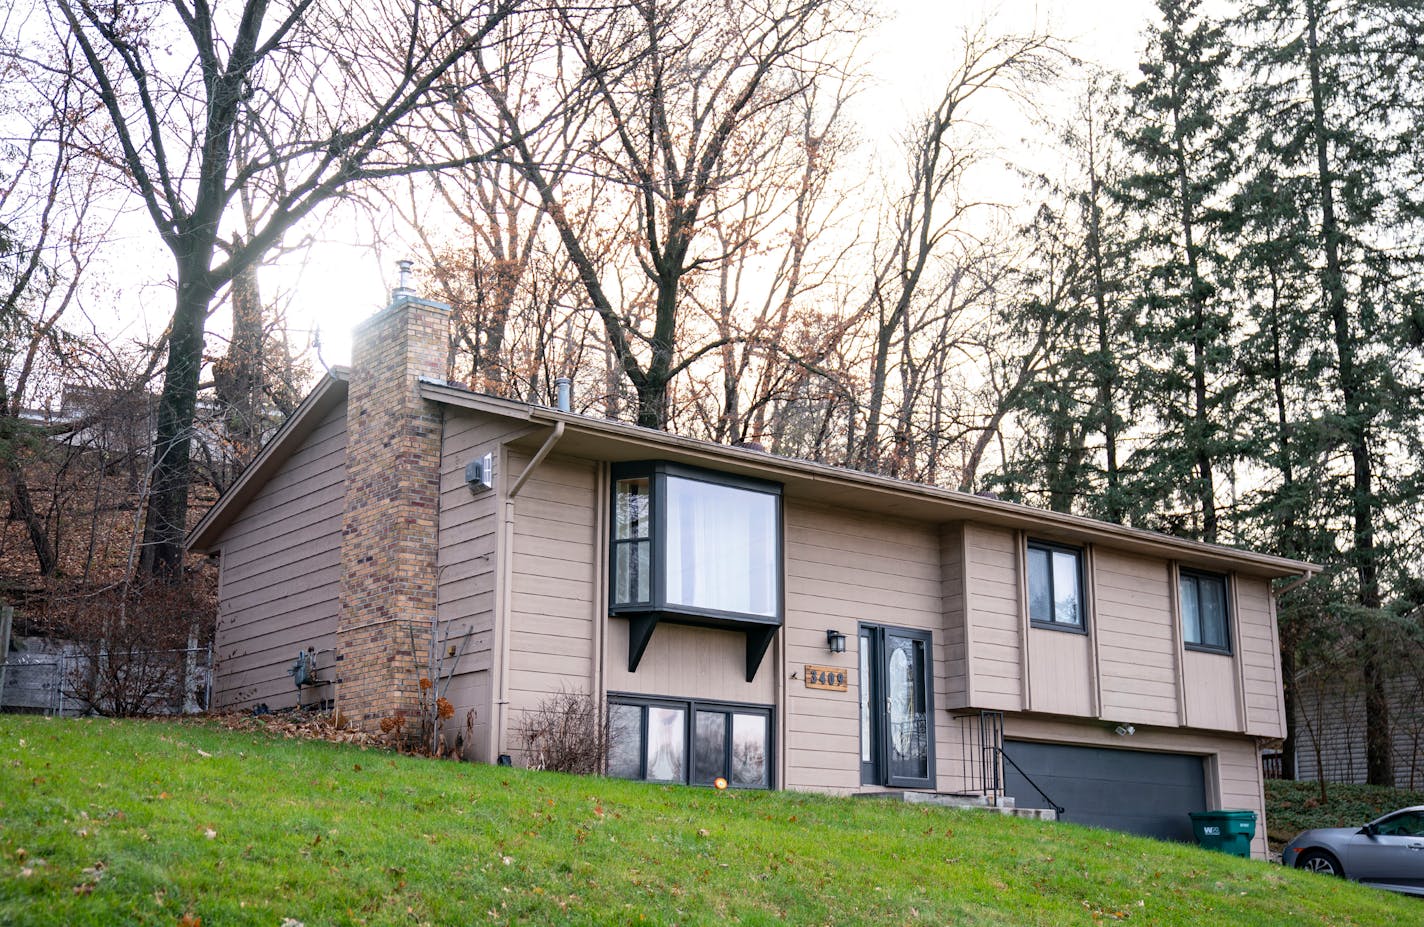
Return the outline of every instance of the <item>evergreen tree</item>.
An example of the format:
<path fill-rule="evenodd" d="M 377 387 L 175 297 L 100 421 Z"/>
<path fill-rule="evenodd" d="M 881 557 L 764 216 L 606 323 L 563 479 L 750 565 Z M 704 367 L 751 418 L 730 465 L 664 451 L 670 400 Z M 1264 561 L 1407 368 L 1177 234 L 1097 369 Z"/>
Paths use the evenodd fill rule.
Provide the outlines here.
<path fill-rule="evenodd" d="M 1045 505 L 1053 510 L 1077 512 L 1120 523 L 1127 519 L 1131 504 L 1120 463 L 1128 403 L 1123 372 L 1131 363 L 1136 310 L 1126 295 L 1127 244 L 1121 232 L 1125 224 L 1121 204 L 1108 193 L 1120 176 L 1114 144 L 1120 87 L 1100 75 L 1092 77 L 1060 139 L 1068 176 L 1055 182 L 1041 181 L 1047 197 L 1026 232 L 1036 260 L 1023 262 L 1019 275 L 1021 297 L 1008 308 L 1037 327 L 1056 331 L 1040 376 L 1023 393 L 1014 412 L 1020 438 L 992 484 L 1008 498 Z"/>
<path fill-rule="evenodd" d="M 1254 183 L 1257 203 L 1263 191 L 1291 205 L 1276 214 L 1302 217 L 1285 239 L 1299 259 L 1283 260 L 1279 249 L 1262 251 L 1260 260 L 1276 262 L 1295 328 L 1310 338 L 1298 351 L 1323 373 L 1311 385 L 1312 416 L 1295 434 L 1296 449 L 1279 459 L 1289 461 L 1306 451 L 1314 454 L 1323 492 L 1316 501 L 1296 488 L 1284 496 L 1288 517 L 1309 509 L 1317 537 L 1335 536 L 1327 557 L 1338 569 L 1339 592 L 1351 605 L 1337 609 L 1354 635 L 1365 688 L 1368 779 L 1377 785 L 1391 782 L 1390 727 L 1381 661 L 1381 634 L 1390 624 L 1384 605 L 1391 572 L 1403 573 L 1392 520 L 1417 500 L 1418 457 L 1407 452 L 1418 444 L 1420 367 L 1418 338 L 1421 298 L 1419 278 L 1421 206 L 1416 142 L 1421 24 L 1417 6 L 1385 0 L 1255 0 L 1237 20 L 1254 119 L 1254 146 L 1262 167 Z M 1301 530 L 1284 520 L 1281 530 Z"/>
<path fill-rule="evenodd" d="M 1150 437 L 1130 460 L 1141 510 L 1162 513 L 1163 507 L 1186 504 L 1187 515 L 1164 514 L 1167 529 L 1214 543 L 1221 533 L 1217 496 L 1220 471 L 1237 452 L 1234 436 L 1233 315 L 1222 232 L 1237 171 L 1236 142 L 1242 130 L 1223 81 L 1230 51 L 1223 26 L 1200 13 L 1201 0 L 1158 0 L 1163 23 L 1150 32 L 1140 81 L 1130 89 L 1128 111 L 1120 140 L 1134 168 L 1114 192 L 1136 218 L 1141 359 L 1132 389 L 1146 418 L 1145 428 Z"/>

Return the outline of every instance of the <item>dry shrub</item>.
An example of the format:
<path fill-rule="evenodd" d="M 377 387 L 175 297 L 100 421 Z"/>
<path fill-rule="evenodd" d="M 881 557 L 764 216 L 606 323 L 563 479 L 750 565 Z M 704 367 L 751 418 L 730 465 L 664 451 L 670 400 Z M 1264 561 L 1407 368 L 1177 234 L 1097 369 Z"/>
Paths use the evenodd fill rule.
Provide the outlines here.
<path fill-rule="evenodd" d="M 562 690 L 546 698 L 537 707 L 523 712 L 523 726 L 530 768 L 580 774 L 594 774 L 602 772 L 608 740 L 607 718 L 598 702 L 587 694 Z"/>
<path fill-rule="evenodd" d="M 115 587 L 54 600 L 48 611 L 52 627 L 75 645 L 78 652 L 64 679 L 65 694 L 97 714 L 124 717 L 178 712 L 194 693 L 186 690 L 200 685 L 201 675 L 191 671 L 207 662 L 207 649 L 212 639 L 214 608 L 212 591 L 206 581 L 190 580 L 177 585 L 158 581 Z"/>

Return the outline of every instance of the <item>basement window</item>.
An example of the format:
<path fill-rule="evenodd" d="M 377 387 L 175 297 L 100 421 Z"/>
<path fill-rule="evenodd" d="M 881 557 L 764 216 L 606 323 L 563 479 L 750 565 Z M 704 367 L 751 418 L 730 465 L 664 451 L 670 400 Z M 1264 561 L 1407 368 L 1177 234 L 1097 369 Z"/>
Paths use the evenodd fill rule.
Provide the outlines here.
<path fill-rule="evenodd" d="M 646 698 L 613 694 L 609 700 L 609 738 L 607 770 L 609 776 L 655 782 L 711 786 L 721 777 L 733 788 L 762 789 L 771 788 L 771 708 L 713 702 Z"/>
<path fill-rule="evenodd" d="M 610 613 L 630 620 L 629 670 L 634 672 L 658 621 L 743 630 L 748 636 L 747 679 L 752 679 L 768 644 L 782 623 L 782 521 L 780 484 L 663 462 L 622 463 L 614 467 L 609 569 Z"/>

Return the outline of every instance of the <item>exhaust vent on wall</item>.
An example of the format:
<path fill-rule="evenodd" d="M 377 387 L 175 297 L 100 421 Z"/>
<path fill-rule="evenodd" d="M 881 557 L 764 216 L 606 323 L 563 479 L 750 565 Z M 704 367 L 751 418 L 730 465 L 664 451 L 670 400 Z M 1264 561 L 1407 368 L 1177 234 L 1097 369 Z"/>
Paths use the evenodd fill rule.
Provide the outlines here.
<path fill-rule="evenodd" d="M 472 493 L 479 493 L 493 489 L 493 453 L 487 453 L 482 456 L 470 461 L 465 468 L 465 480 Z"/>

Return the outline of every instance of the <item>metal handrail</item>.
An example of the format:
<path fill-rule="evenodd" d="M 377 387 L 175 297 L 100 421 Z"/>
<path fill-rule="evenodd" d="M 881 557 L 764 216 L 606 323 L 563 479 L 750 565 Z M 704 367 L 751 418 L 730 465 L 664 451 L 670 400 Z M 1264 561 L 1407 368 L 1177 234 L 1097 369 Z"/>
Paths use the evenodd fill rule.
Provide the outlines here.
<path fill-rule="evenodd" d="M 1001 745 L 996 749 L 1002 759 L 1008 762 L 1049 804 L 1060 819 L 1066 814 L 1066 809 L 1059 805 L 1025 772 L 1017 764 L 1007 753 Z"/>

